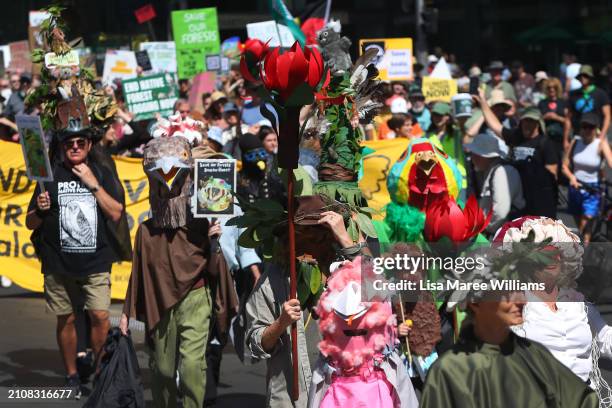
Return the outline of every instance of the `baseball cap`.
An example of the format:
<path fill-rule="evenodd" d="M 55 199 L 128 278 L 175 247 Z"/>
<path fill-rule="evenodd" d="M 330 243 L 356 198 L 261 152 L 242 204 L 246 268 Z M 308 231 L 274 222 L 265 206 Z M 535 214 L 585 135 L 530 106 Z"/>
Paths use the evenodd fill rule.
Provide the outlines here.
<path fill-rule="evenodd" d="M 585 124 L 590 125 L 595 127 L 599 127 L 600 125 L 599 117 L 596 113 L 592 112 L 589 112 L 582 114 L 580 120 L 580 124 Z"/>
<path fill-rule="evenodd" d="M 584 75 L 589 77 L 592 78 L 594 77 L 592 66 L 588 65 L 582 65 L 580 68 L 577 78 Z"/>
<path fill-rule="evenodd" d="M 211 94 L 211 98 L 212 102 L 215 102 L 223 98 L 227 98 L 227 97 L 224 93 L 219 91 L 216 91 Z"/>
<path fill-rule="evenodd" d="M 408 104 L 406 100 L 402 97 L 398 97 L 393 99 L 391 103 L 390 108 L 391 113 L 395 114 L 396 113 L 407 113 L 408 111 Z"/>
<path fill-rule="evenodd" d="M 534 107 L 527 107 L 520 115 L 520 120 L 527 119 L 531 119 L 537 121 L 541 121 L 542 117 L 540 110 Z"/>
<path fill-rule="evenodd" d="M 207 136 L 207 138 L 216 142 L 222 146 L 224 145 L 222 135 L 223 131 L 220 127 L 214 126 L 213 126 L 208 129 Z"/>
<path fill-rule="evenodd" d="M 444 115 L 450 115 L 451 113 L 451 108 L 449 104 L 444 102 L 436 102 L 433 106 L 431 110 L 432 115 L 433 114 Z"/>
<path fill-rule="evenodd" d="M 548 79 L 548 76 L 546 72 L 544 71 L 537 71 L 535 75 L 535 81 L 537 82 L 541 82 L 539 81 L 544 80 Z"/>

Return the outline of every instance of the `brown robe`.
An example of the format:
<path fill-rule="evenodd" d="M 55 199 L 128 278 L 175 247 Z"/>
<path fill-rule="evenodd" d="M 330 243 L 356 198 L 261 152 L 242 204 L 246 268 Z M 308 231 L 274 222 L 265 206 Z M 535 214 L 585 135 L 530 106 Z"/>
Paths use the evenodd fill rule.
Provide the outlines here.
<path fill-rule="evenodd" d="M 128 317 L 137 319 L 145 322 L 147 334 L 151 333 L 165 312 L 181 301 L 196 284 L 200 285 L 202 279 L 206 274 L 210 252 L 210 246 L 208 236 L 208 221 L 204 219 L 193 219 L 187 226 L 174 229 L 163 229 L 155 227 L 150 219 L 139 225 L 135 240 L 131 274 L 123 310 Z"/>

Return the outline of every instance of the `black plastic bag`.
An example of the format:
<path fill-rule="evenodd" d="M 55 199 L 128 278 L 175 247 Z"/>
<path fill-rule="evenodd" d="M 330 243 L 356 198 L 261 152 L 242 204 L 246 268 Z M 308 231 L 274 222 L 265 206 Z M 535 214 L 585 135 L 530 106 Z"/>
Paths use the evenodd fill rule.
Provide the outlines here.
<path fill-rule="evenodd" d="M 95 388 L 85 404 L 84 408 L 145 408 L 143 387 L 136 355 L 132 341 L 129 336 L 123 336 L 117 327 L 110 329 L 104 347 L 104 352 L 101 363 L 101 370 L 95 381 Z"/>

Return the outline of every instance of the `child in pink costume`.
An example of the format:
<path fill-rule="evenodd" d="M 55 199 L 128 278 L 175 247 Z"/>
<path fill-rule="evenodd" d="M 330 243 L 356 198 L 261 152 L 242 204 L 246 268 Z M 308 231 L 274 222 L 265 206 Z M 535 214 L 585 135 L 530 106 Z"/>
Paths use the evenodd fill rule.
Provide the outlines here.
<path fill-rule="evenodd" d="M 323 339 L 319 344 L 321 355 L 314 370 L 309 395 L 309 407 L 332 408 L 339 407 L 396 408 L 417 407 L 418 403 L 412 385 L 396 349 L 398 343 L 396 335 L 396 318 L 388 301 L 363 302 L 361 296 L 361 256 L 352 262 L 346 263 L 329 278 L 325 292 L 321 296 L 315 312 L 320 316 L 319 326 Z"/>

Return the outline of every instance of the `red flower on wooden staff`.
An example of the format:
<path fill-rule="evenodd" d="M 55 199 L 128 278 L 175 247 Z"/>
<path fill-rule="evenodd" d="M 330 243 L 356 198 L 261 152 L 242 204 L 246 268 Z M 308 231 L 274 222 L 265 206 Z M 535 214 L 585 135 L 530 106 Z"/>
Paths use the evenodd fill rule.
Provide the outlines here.
<path fill-rule="evenodd" d="M 264 85 L 268 91 L 276 91 L 284 102 L 287 102 L 297 89 L 301 93 L 310 93 L 310 95 L 298 95 L 312 99 L 312 95 L 321 81 L 325 71 L 322 57 L 319 51 L 313 48 L 306 47 L 302 49 L 297 40 L 290 50 L 282 53 L 276 47 L 272 52 L 268 53 L 260 67 L 260 76 Z M 303 101 L 303 97 L 298 97 L 299 101 Z M 309 89 L 304 89 L 306 85 Z"/>
<path fill-rule="evenodd" d="M 437 200 L 427 207 L 425 224 L 423 234 L 427 242 L 437 242 L 444 238 L 446 238 L 455 243 L 461 243 L 469 240 L 484 230 L 489 223 L 492 213 L 485 217 L 483 210 L 479 207 L 476 198 L 470 195 L 463 210 L 459 206 L 455 201 L 449 198 L 448 200 Z"/>
<path fill-rule="evenodd" d="M 258 80 L 257 76 L 259 75 L 258 65 L 269 52 L 268 42 L 265 43 L 258 39 L 248 39 L 242 47 L 242 53 L 240 63 L 240 69 L 243 76 L 247 81 L 254 82 Z"/>

